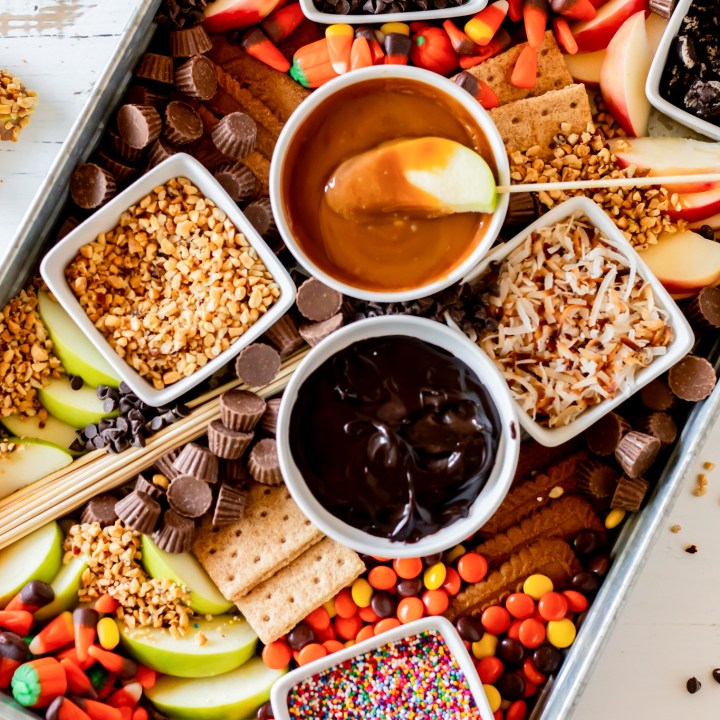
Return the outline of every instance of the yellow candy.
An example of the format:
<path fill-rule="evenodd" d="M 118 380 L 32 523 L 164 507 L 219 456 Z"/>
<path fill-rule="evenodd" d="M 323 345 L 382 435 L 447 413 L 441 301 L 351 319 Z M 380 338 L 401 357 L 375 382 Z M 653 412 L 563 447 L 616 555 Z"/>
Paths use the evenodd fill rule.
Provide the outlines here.
<path fill-rule="evenodd" d="M 495 656 L 498 643 L 498 639 L 496 636 L 486 632 L 480 640 L 472 643 L 471 647 L 474 657 L 479 660 L 485 657 Z"/>
<path fill-rule="evenodd" d="M 359 578 L 352 584 L 351 591 L 351 595 L 353 600 L 358 607 L 363 608 L 368 607 L 370 604 L 373 592 L 373 588 L 367 580 L 363 578 Z"/>
<path fill-rule="evenodd" d="M 396 22 L 384 23 L 380 28 L 380 31 L 385 35 L 392 33 L 400 34 L 404 35 L 409 36 L 410 32 L 409 25 L 404 23 Z"/>
<path fill-rule="evenodd" d="M 330 599 L 330 600 L 323 604 L 323 606 L 327 611 L 332 620 L 337 614 L 335 607 L 334 599 Z"/>
<path fill-rule="evenodd" d="M 345 647 L 350 647 L 357 643 L 356 642 L 355 640 L 346 640 L 344 644 Z"/>
<path fill-rule="evenodd" d="M 462 545 L 457 545 L 449 551 L 446 554 L 444 561 L 446 565 L 450 565 L 456 560 L 460 557 L 465 554 L 466 548 Z"/>
<path fill-rule="evenodd" d="M 97 631 L 98 637 L 101 647 L 107 650 L 112 650 L 119 644 L 119 630 L 114 620 L 110 617 L 104 617 L 97 623 Z"/>
<path fill-rule="evenodd" d="M 566 618 L 561 620 L 548 622 L 546 633 L 548 641 L 557 648 L 561 649 L 569 647 L 573 643 L 576 636 L 576 628 L 571 620 Z"/>
<path fill-rule="evenodd" d="M 502 700 L 501 696 L 498 690 L 493 686 L 489 684 L 483 684 L 483 688 L 485 692 L 490 708 L 493 713 L 500 709 L 501 704 Z"/>
<path fill-rule="evenodd" d="M 605 527 L 610 530 L 616 528 L 624 519 L 627 512 L 623 509 L 616 509 L 611 510 L 607 516 L 605 520 Z"/>
<path fill-rule="evenodd" d="M 325 33 L 326 31 L 326 37 L 339 36 L 347 36 L 354 37 L 354 30 L 352 26 L 347 24 L 335 24 L 327 27 Z"/>
<path fill-rule="evenodd" d="M 441 562 L 439 562 L 426 569 L 423 578 L 425 587 L 429 590 L 435 590 L 441 587 L 445 581 L 447 572 L 445 565 Z"/>
<path fill-rule="evenodd" d="M 526 579 L 523 585 L 523 591 L 535 600 L 539 600 L 545 593 L 553 591 L 554 587 L 551 579 L 545 575 L 539 574 L 533 574 Z"/>

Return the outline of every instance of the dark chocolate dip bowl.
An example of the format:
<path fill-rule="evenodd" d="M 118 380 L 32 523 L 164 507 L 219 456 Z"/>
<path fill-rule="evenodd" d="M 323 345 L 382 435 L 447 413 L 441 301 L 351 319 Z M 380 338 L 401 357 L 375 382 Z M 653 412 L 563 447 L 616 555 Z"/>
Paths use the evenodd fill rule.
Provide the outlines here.
<path fill-rule="evenodd" d="M 277 426 L 279 463 L 288 489 L 308 519 L 327 535 L 360 553 L 391 558 L 426 556 L 451 548 L 477 531 L 493 514 L 509 490 L 518 461 L 520 432 L 516 408 L 506 384 L 490 360 L 463 334 L 437 322 L 409 316 L 387 316 L 358 321 L 334 333 L 313 348 L 294 373 L 283 395 Z"/>

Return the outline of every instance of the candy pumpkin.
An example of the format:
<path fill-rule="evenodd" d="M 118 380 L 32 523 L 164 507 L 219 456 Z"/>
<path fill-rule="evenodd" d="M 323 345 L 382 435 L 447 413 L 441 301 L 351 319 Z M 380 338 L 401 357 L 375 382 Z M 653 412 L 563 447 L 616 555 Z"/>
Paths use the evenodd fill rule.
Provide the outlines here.
<path fill-rule="evenodd" d="M 450 39 L 445 30 L 440 27 L 427 27 L 414 35 L 411 50 L 411 60 L 414 65 L 443 75 L 447 75 L 456 70 L 458 66 L 459 58 L 453 47 Z"/>

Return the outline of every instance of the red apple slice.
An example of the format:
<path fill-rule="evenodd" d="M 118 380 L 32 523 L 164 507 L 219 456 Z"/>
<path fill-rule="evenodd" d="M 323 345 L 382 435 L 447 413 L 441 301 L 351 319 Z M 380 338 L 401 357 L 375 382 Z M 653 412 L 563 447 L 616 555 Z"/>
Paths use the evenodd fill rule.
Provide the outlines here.
<path fill-rule="evenodd" d="M 678 195 L 678 200 L 681 207 L 679 210 L 671 206 L 667 214 L 672 220 L 676 221 L 681 219 L 693 223 L 705 220 L 720 212 L 720 188 L 716 188 L 704 192 L 689 194 L 682 194 Z"/>
<path fill-rule="evenodd" d="M 650 52 L 643 10 L 628 18 L 611 40 L 601 68 L 600 86 L 603 97 L 610 111 L 624 130 L 631 136 L 646 136 L 651 107 L 645 93 L 645 85 L 652 58 Z"/>
<path fill-rule="evenodd" d="M 600 81 L 600 77 L 601 67 L 606 54 L 606 49 L 601 50 L 589 53 L 580 53 L 573 55 L 563 55 L 564 59 L 573 78 L 578 82 L 588 85 L 597 85 Z"/>
<path fill-rule="evenodd" d="M 653 12 L 651 12 L 646 20 L 646 29 L 647 31 L 651 54 L 654 57 L 656 53 L 664 32 L 668 24 L 668 20 Z"/>
<path fill-rule="evenodd" d="M 695 295 L 704 287 L 716 285 L 720 282 L 720 244 L 691 231 L 677 233 L 661 235 L 656 244 L 641 252 L 641 257 L 667 290 L 676 298 L 689 297 Z"/>
<path fill-rule="evenodd" d="M 208 32 L 222 32 L 249 26 L 257 23 L 271 13 L 279 3 L 279 0 L 216 0 L 208 5 L 205 11 L 204 27 Z"/>
<path fill-rule="evenodd" d="M 706 225 L 709 225 L 712 229 L 717 231 L 720 230 L 720 213 L 717 214 L 703 220 L 695 222 L 690 225 L 690 229 L 697 230 Z"/>
<path fill-rule="evenodd" d="M 635 13 L 647 10 L 647 0 L 610 0 L 600 6 L 594 19 L 571 24 L 571 29 L 578 45 L 578 52 L 593 52 L 608 47 L 610 41 L 625 21 Z"/>

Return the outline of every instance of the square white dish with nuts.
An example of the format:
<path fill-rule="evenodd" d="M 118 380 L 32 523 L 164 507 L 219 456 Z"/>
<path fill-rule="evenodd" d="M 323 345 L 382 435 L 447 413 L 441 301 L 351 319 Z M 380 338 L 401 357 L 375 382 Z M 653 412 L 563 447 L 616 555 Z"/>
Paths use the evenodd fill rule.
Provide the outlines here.
<path fill-rule="evenodd" d="M 152 406 L 166 405 L 210 376 L 261 335 L 293 305 L 296 289 L 287 271 L 213 176 L 195 159 L 180 152 L 158 165 L 105 205 L 48 252 L 41 265 L 41 273 L 51 292 L 116 372 L 143 401 Z"/>
<path fill-rule="evenodd" d="M 477 336 L 472 338 L 492 359 L 505 378 L 518 405 L 520 423 L 529 435 L 545 446 L 557 446 L 579 434 L 688 354 L 695 340 L 689 324 L 675 302 L 602 209 L 589 198 L 575 197 L 552 209 L 511 240 L 497 247 L 463 281 L 476 287 L 489 315 L 484 328 L 479 322 Z M 447 324 L 457 327 L 447 315 Z"/>

